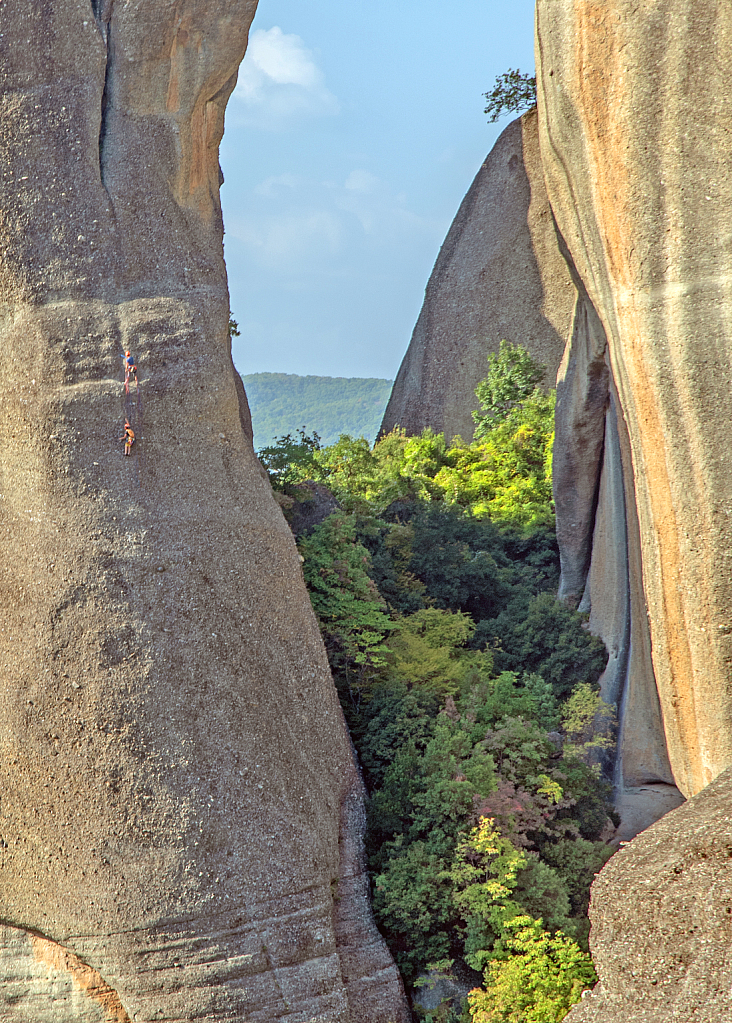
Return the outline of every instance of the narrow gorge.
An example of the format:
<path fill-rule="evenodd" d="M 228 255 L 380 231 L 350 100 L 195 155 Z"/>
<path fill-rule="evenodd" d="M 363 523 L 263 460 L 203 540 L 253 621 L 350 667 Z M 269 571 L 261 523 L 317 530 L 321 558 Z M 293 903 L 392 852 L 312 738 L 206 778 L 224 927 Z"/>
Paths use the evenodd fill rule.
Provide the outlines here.
<path fill-rule="evenodd" d="M 450 429 L 467 424 L 478 368 L 502 337 L 522 344 L 546 363 L 549 387 L 558 365 L 554 489 L 562 572 L 560 598 L 589 613 L 590 628 L 605 640 L 611 658 L 601 682 L 604 698 L 618 709 L 619 729 L 615 784 L 621 838 L 630 838 L 693 796 L 609 864 L 594 887 L 592 940 L 602 984 L 570 1015 L 571 1020 L 719 1020 L 729 1013 L 728 976 L 729 851 L 732 835 L 724 808 L 732 762 L 731 613 L 732 498 L 730 281 L 732 252 L 729 236 L 732 12 L 712 2 L 689 6 L 670 0 L 640 6 L 619 0 L 600 6 L 579 0 L 538 0 L 536 20 L 538 113 L 528 113 L 504 131 L 459 212 L 435 268 L 415 333 L 395 386 L 383 427 Z M 504 186 L 507 171 L 517 172 L 522 155 L 532 198 Z M 543 202 L 555 229 L 551 244 L 536 238 L 536 210 Z M 572 281 L 573 321 L 566 330 L 566 273 Z M 526 146 L 531 123 L 538 124 L 538 148 Z M 660 883 L 683 873 L 684 883 Z"/>
<path fill-rule="evenodd" d="M 2 479 L 0 498 L 0 664 L 0 1018 L 19 1023 L 233 1020 L 249 1023 L 403 1023 L 411 1019 L 400 974 L 373 920 L 364 850 L 365 792 L 290 529 L 254 451 L 246 392 L 231 360 L 218 149 L 257 0 L 0 0 L 0 291 Z M 716 1023 L 730 1014 L 732 707 L 732 239 L 728 226 L 732 187 L 732 9 L 714 2 L 537 0 L 537 106 L 507 127 L 483 164 L 443 245 L 381 428 L 471 437 L 475 387 L 502 338 L 522 345 L 547 368 L 543 388 L 558 387 L 553 472 L 563 601 L 582 610 L 610 652 L 600 689 L 620 722 L 614 782 L 623 846 L 593 884 L 591 941 L 601 983 L 570 1012 L 572 1023 Z M 122 356 L 130 351 L 139 373 L 125 383 Z M 122 441 L 127 425 L 135 437 L 127 458 Z"/>

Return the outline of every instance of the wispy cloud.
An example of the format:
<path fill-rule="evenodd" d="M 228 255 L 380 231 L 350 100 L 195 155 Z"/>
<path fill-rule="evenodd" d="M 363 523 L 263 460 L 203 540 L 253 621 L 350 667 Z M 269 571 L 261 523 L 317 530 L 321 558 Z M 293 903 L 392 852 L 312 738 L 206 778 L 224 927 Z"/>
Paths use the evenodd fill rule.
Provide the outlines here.
<path fill-rule="evenodd" d="M 402 192 L 396 192 L 384 181 L 367 170 L 355 169 L 347 177 L 342 187 L 334 190 L 334 200 L 337 207 L 358 221 L 364 235 L 379 239 L 385 245 L 397 244 L 408 237 L 418 235 L 430 229 L 429 223 L 423 218 L 416 215 L 408 208 L 406 195 Z"/>
<path fill-rule="evenodd" d="M 311 52 L 298 35 L 284 33 L 276 26 L 268 30 L 257 30 L 251 35 L 246 55 L 240 69 L 231 112 L 237 123 L 275 130 L 285 127 L 295 119 L 305 116 L 324 116 L 337 114 L 341 108 L 335 96 L 328 90 L 323 73 L 318 67 Z"/>
<path fill-rule="evenodd" d="M 301 265 L 311 265 L 314 260 L 327 259 L 335 254 L 340 247 L 342 238 L 342 226 L 337 217 L 327 210 L 306 210 L 301 212 L 280 211 L 270 216 L 245 218 L 231 233 L 241 241 L 256 261 L 267 267 L 283 269 Z"/>
<path fill-rule="evenodd" d="M 344 262 L 351 262 L 354 254 L 363 246 L 384 250 L 385 259 L 398 258 L 396 254 L 416 245 L 435 244 L 444 231 L 444 223 L 437 224 L 412 212 L 403 193 L 395 191 L 383 180 L 367 170 L 356 168 L 339 181 L 318 181 L 286 173 L 266 179 L 254 188 L 251 202 L 245 212 L 227 219 L 227 234 L 240 242 L 253 260 L 261 266 L 283 273 L 344 273 Z"/>

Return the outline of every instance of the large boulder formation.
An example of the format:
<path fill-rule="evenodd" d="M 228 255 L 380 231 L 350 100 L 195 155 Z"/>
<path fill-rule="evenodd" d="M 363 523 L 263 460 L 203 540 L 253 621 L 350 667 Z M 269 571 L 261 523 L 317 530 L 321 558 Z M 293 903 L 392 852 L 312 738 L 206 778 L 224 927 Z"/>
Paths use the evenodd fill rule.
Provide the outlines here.
<path fill-rule="evenodd" d="M 732 770 L 727 770 L 702 792 L 652 826 L 609 861 L 593 884 L 590 914 L 592 925 L 590 942 L 600 982 L 568 1015 L 568 1023 L 670 1023 L 675 1020 L 714 1023 L 732 1018 L 732 821 L 729 810 L 732 799 Z"/>
<path fill-rule="evenodd" d="M 0 1016 L 15 1023 L 47 1020 L 229 1020 L 337 1023 L 406 1020 L 399 977 L 369 914 L 360 838 L 363 821 L 361 785 L 290 532 L 253 454 L 246 402 L 233 370 L 228 339 L 228 299 L 222 249 L 218 154 L 225 108 L 245 46 L 256 0 L 190 0 L 151 4 L 136 0 L 17 0 L 0 5 L 1 74 L 0 181 L 0 426 L 3 438 L 0 538 L 3 601 L 0 613 Z M 121 355 L 128 348 L 138 359 L 140 383 L 124 393 Z M 137 436 L 129 458 L 121 441 L 126 416 Z"/>
<path fill-rule="evenodd" d="M 606 342 L 606 363 L 628 440 L 622 463 L 626 478 L 632 481 L 632 515 L 637 515 L 643 591 L 650 621 L 650 643 L 671 770 L 676 784 L 687 797 L 700 790 L 732 763 L 732 576 L 727 565 L 732 551 L 732 445 L 727 441 L 732 413 L 732 326 L 730 322 L 732 247 L 725 225 L 732 194 L 732 96 L 728 87 L 732 66 L 732 8 L 705 0 L 693 7 L 673 0 L 648 6 L 617 0 L 602 6 L 581 0 L 539 0 L 537 8 L 537 55 L 541 153 L 550 202 L 575 275 Z M 577 512 L 600 484 L 598 448 L 589 446 L 577 461 Z M 599 432 L 606 410 L 598 403 L 586 410 L 585 436 Z M 588 554 L 576 547 L 577 562 L 569 586 L 577 595 Z M 579 516 L 565 523 L 579 522 L 578 545 L 586 521 Z"/>
<path fill-rule="evenodd" d="M 382 434 L 399 425 L 412 435 L 429 426 L 449 439 L 458 433 L 466 440 L 472 439 L 474 424 L 470 412 L 478 407 L 474 388 L 487 375 L 487 355 L 498 350 L 502 338 L 524 347 L 547 368 L 545 383 L 553 387 L 571 322 L 575 293 L 568 270 L 558 248 L 541 168 L 536 111 L 531 111 L 507 126 L 482 166 L 461 205 L 443 245 L 428 284 L 424 304 L 409 347 L 399 371 L 382 424 Z"/>

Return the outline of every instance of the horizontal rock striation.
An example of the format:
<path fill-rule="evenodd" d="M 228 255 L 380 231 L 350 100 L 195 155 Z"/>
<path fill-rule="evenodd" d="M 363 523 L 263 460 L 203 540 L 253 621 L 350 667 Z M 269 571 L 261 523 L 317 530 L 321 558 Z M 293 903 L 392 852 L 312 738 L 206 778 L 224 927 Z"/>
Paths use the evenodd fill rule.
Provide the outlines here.
<path fill-rule="evenodd" d="M 643 586 L 649 617 L 653 661 L 673 778 L 685 796 L 699 791 L 732 762 L 732 575 L 726 566 L 732 551 L 732 446 L 726 440 L 732 418 L 732 334 L 730 324 L 732 249 L 725 225 L 731 197 L 732 96 L 727 86 L 732 68 L 732 8 L 709 1 L 690 7 L 672 0 L 641 6 L 622 0 L 601 6 L 580 0 L 539 0 L 537 11 L 537 54 L 541 153 L 551 205 L 574 267 L 606 335 L 609 365 L 629 439 L 626 467 L 633 480 L 639 527 Z"/>
<path fill-rule="evenodd" d="M 557 245 L 540 162 L 536 111 L 531 111 L 505 128 L 477 175 L 458 212 L 443 245 L 428 284 L 424 304 L 385 412 L 380 432 L 384 433 L 399 425 L 412 435 L 429 426 L 449 439 L 458 434 L 469 441 L 475 428 L 470 411 L 479 407 L 473 391 L 488 371 L 487 354 L 497 352 L 502 338 L 524 347 L 546 368 L 546 386 L 553 386 L 570 326 L 575 297 L 574 287 Z"/>
<path fill-rule="evenodd" d="M 232 367 L 228 335 L 228 298 L 222 248 L 218 154 L 225 110 L 256 5 L 254 0 L 192 0 L 151 4 L 135 0 L 20 0 L 0 5 L 0 336 L 3 353 L 0 402 L 3 455 L 0 470 L 0 793 L 0 1016 L 16 1023 L 44 1020 L 232 1020 L 336 1023 L 406 1020 L 400 979 L 370 916 L 360 842 L 362 788 L 291 535 L 253 452 L 246 399 Z M 121 356 L 128 348 L 137 358 L 140 382 L 124 392 Z M 137 435 L 129 457 L 122 452 L 125 417 Z"/>

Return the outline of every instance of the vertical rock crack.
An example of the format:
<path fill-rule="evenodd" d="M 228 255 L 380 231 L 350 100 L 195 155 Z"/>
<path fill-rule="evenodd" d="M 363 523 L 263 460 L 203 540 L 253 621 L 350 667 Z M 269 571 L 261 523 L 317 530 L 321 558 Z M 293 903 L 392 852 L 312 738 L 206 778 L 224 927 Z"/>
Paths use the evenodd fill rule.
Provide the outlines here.
<path fill-rule="evenodd" d="M 113 59 L 113 49 L 111 23 L 113 0 L 91 0 L 93 14 L 106 49 L 106 59 L 104 81 L 101 102 L 99 137 L 99 168 L 102 185 L 105 185 L 104 162 L 104 149 L 107 131 L 107 111 L 109 103 L 111 74 Z"/>

